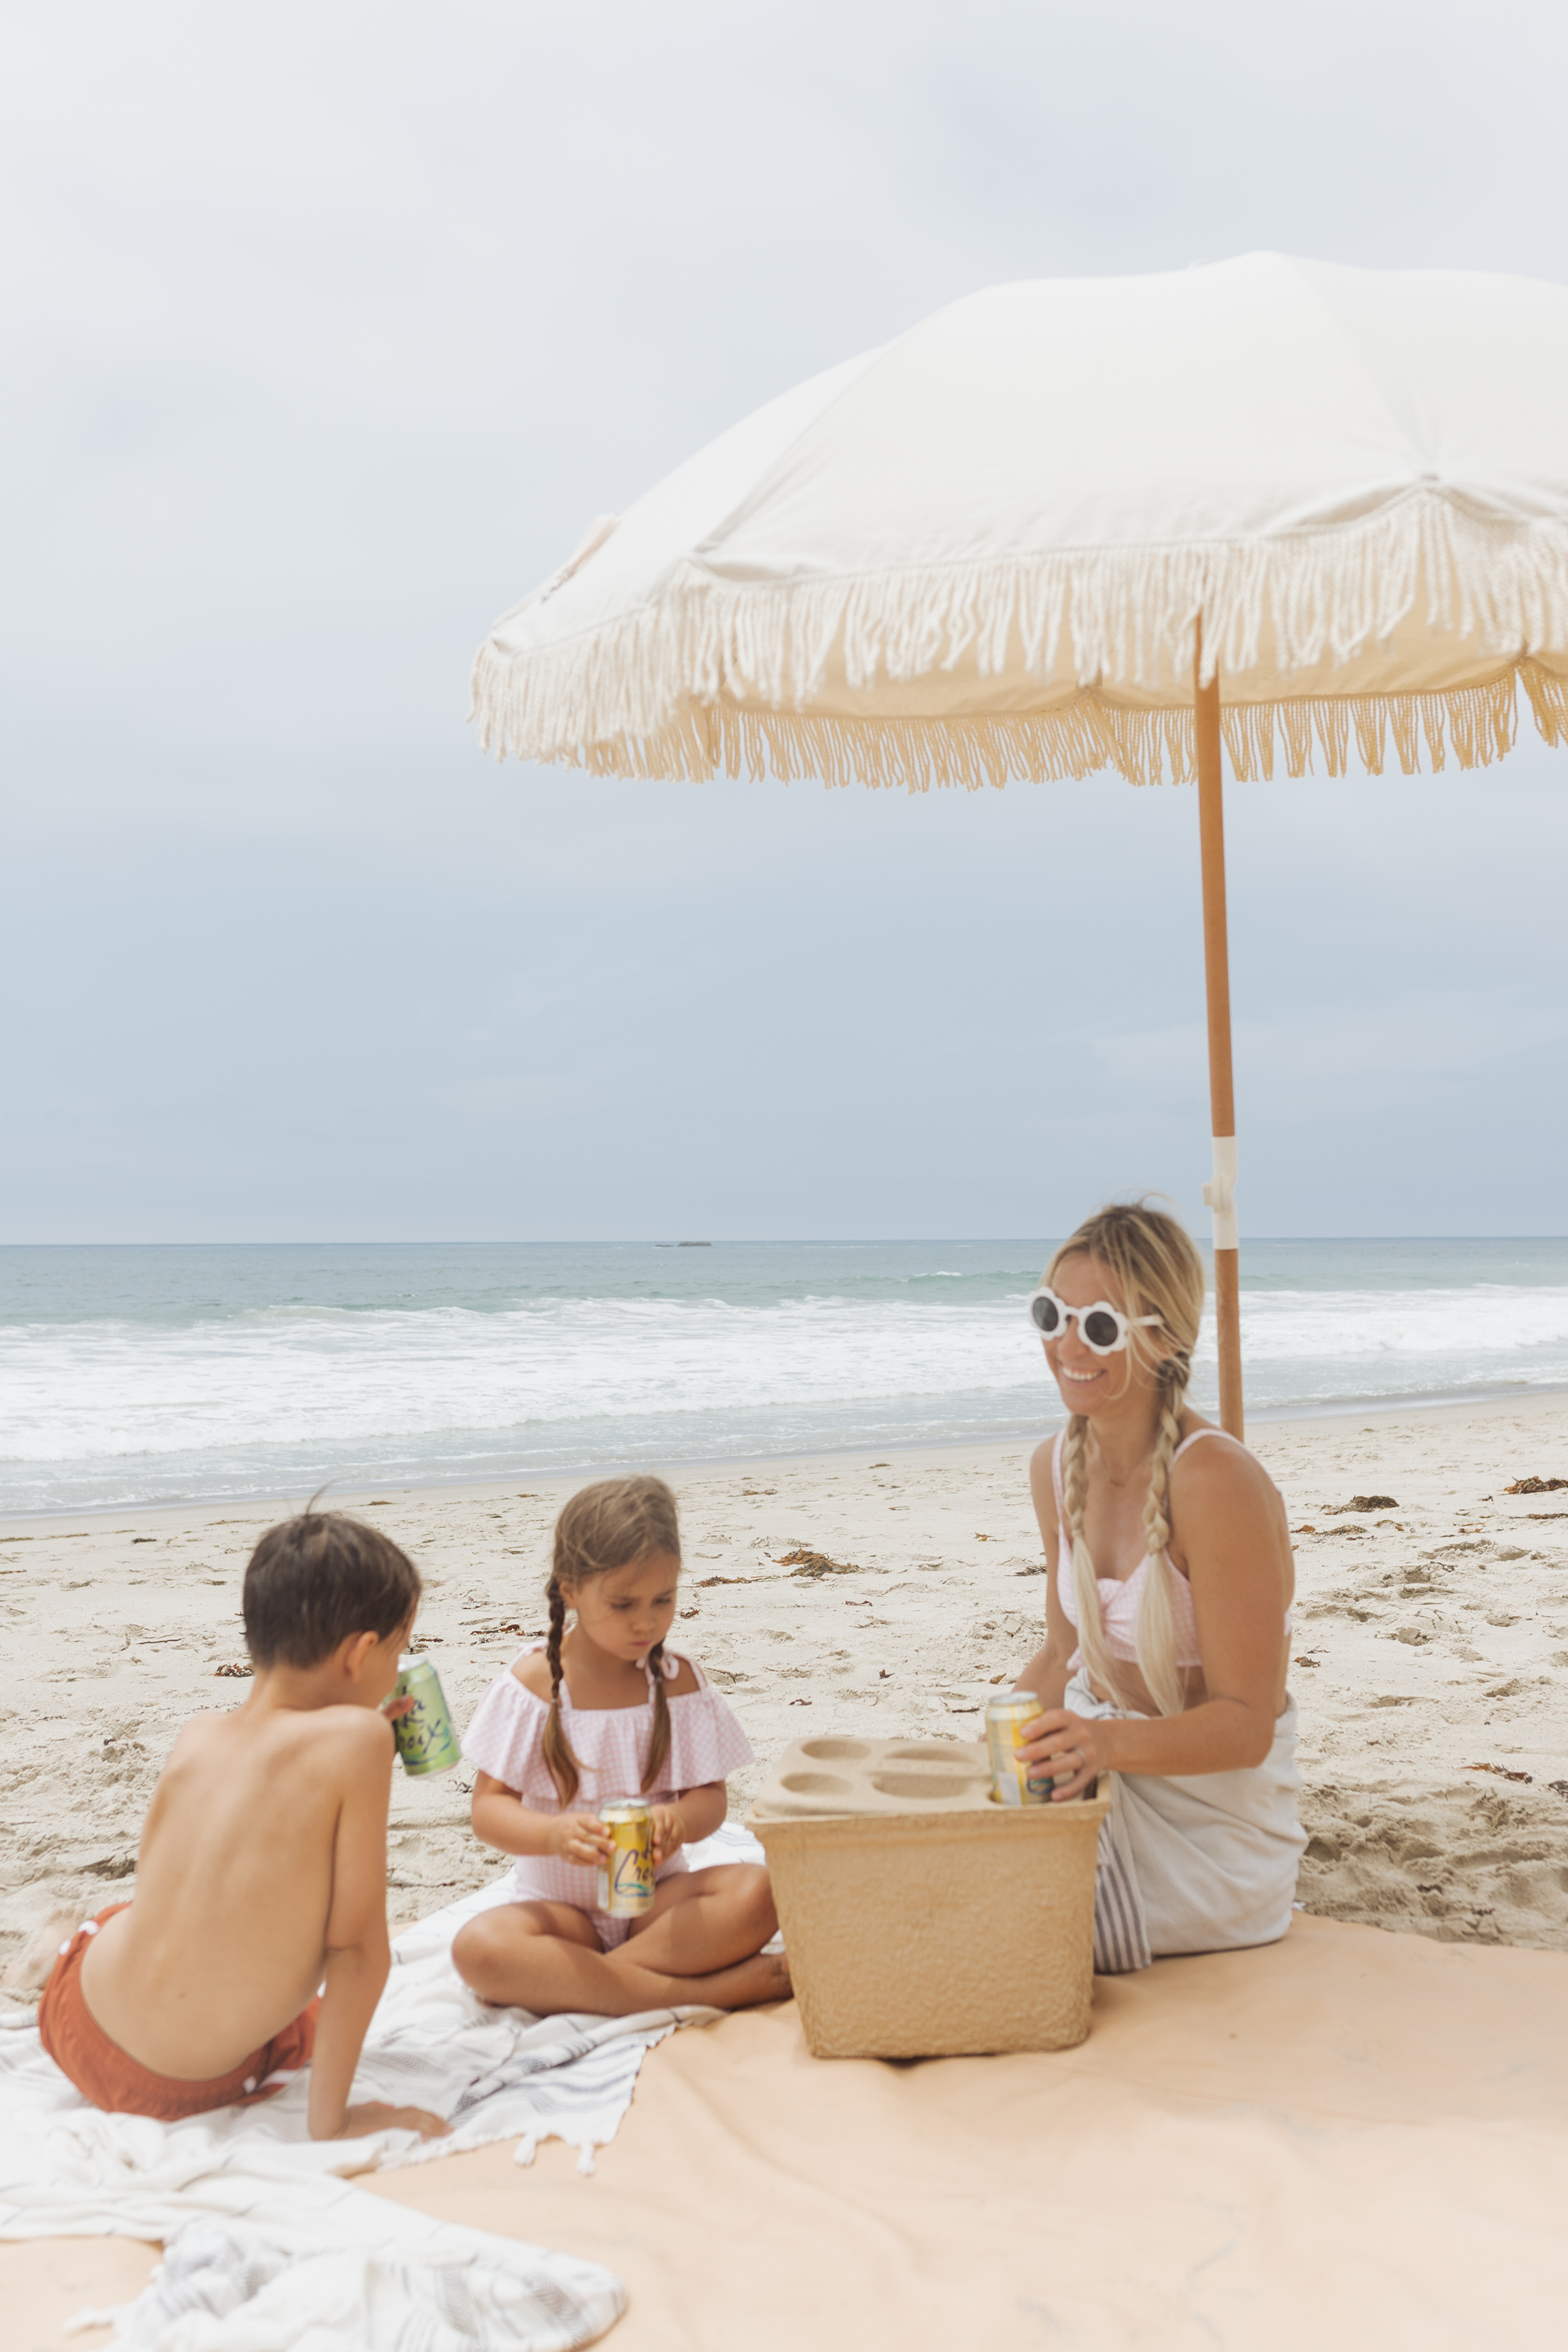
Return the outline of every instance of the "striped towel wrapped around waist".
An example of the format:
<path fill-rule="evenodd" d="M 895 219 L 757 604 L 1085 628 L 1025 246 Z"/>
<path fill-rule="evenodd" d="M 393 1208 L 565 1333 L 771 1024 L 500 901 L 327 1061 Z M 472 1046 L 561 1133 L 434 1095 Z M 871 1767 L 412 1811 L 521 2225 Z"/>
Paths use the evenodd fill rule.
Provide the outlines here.
<path fill-rule="evenodd" d="M 1095 1968 L 1100 1973 L 1122 1973 L 1145 1967 L 1156 1957 L 1245 1948 L 1277 1941 L 1289 1926 L 1299 1861 L 1308 1841 L 1298 1819 L 1297 1710 L 1291 1700 L 1279 1718 L 1269 1754 L 1261 1765 L 1245 1769 L 1181 1777 L 1110 1774 L 1112 1808 L 1101 1826 L 1096 1890 Z M 1123 1710 L 1096 1696 L 1082 1670 L 1067 1685 L 1065 1706 L 1088 1719 L 1117 1717 Z"/>

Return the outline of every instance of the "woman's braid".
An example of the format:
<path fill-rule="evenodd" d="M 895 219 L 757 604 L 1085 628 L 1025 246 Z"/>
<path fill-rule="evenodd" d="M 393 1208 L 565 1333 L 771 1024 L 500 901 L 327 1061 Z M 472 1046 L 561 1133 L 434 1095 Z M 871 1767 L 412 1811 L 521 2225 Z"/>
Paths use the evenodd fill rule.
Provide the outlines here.
<path fill-rule="evenodd" d="M 1180 1417 L 1188 1374 L 1185 1360 L 1173 1356 L 1163 1360 L 1156 1370 L 1159 1382 L 1159 1414 L 1143 1519 L 1147 1552 L 1152 1559 L 1162 1557 L 1170 1544 L 1169 1483 L 1171 1462 L 1180 1440 Z"/>
<path fill-rule="evenodd" d="M 1082 1528 L 1089 1487 L 1088 1421 L 1083 1415 L 1070 1417 L 1063 1444 L 1063 1484 L 1068 1538 L 1071 1554 L 1079 1626 L 1079 1647 L 1090 1676 L 1111 1693 L 1121 1706 L 1126 1704 L 1105 1637 L 1095 1567 Z"/>
<path fill-rule="evenodd" d="M 1182 1676 L 1175 1661 L 1175 1629 L 1170 1579 L 1175 1573 L 1166 1558 L 1171 1538 L 1170 1483 L 1172 1464 L 1180 1441 L 1180 1419 L 1190 1367 L 1186 1354 L 1179 1351 L 1164 1358 L 1155 1369 L 1159 1386 L 1158 1419 L 1143 1516 L 1146 1552 L 1144 1580 L 1134 1633 L 1134 1644 L 1142 1674 L 1163 1717 L 1181 1712 L 1184 1704 Z"/>

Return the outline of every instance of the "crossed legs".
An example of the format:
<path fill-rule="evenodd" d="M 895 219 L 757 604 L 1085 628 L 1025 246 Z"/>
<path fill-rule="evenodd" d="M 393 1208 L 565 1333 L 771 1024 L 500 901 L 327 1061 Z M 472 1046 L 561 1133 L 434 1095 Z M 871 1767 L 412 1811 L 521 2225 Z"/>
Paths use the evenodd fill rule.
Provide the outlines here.
<path fill-rule="evenodd" d="M 453 1942 L 452 1958 L 459 1975 L 482 2000 L 496 2005 L 519 2006 L 542 2016 L 573 2011 L 618 2016 L 672 2006 L 699 2004 L 731 2010 L 790 1997 L 788 1960 L 760 1949 L 776 1933 L 776 1916 L 765 1868 L 731 1864 L 674 1875 L 658 1884 L 651 1908 L 614 1951 L 603 1951 L 591 1917 L 569 1904 L 539 1900 L 500 1906 L 466 1923 Z"/>

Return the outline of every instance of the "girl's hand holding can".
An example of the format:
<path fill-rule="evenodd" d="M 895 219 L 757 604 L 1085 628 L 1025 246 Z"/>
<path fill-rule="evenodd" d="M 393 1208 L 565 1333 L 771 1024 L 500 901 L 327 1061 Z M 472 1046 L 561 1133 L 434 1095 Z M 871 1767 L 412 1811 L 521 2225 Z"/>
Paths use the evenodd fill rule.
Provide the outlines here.
<path fill-rule="evenodd" d="M 655 1865 L 662 1863 L 679 1851 L 686 1842 L 685 1825 L 678 1804 L 653 1805 L 651 1812 Z"/>
<path fill-rule="evenodd" d="M 559 1859 L 577 1865 L 596 1866 L 607 1856 L 611 1839 L 605 1824 L 595 1816 L 581 1812 L 565 1812 L 555 1815 L 550 1823 L 546 1851 Z"/>
<path fill-rule="evenodd" d="M 1110 1769 L 1108 1737 L 1115 1724 L 1083 1718 L 1064 1708 L 1043 1711 L 1026 1727 L 1029 1736 L 1017 1753 L 1032 1775 L 1057 1780 L 1051 1801 L 1058 1802 L 1077 1798 L 1094 1784 L 1100 1774 Z"/>

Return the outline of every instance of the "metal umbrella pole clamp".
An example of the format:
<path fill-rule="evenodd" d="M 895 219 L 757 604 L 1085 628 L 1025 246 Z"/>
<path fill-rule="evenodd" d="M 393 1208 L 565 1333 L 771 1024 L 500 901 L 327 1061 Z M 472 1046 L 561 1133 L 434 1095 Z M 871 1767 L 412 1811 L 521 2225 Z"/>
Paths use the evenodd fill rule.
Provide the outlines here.
<path fill-rule="evenodd" d="M 1238 1229 L 1235 1202 L 1237 1149 L 1235 1137 L 1212 1138 L 1214 1176 L 1203 1185 L 1203 1200 L 1211 1212 L 1219 1364 L 1220 1423 L 1226 1432 L 1241 1440 L 1244 1436 L 1244 1403 L 1240 1354 Z"/>

